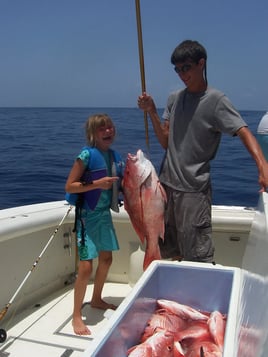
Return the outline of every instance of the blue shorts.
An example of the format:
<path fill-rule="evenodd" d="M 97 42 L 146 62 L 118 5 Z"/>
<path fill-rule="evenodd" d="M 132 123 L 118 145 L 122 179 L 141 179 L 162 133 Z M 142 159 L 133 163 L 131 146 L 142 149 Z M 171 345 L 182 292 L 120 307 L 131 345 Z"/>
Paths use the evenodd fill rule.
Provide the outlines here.
<path fill-rule="evenodd" d="M 84 241 L 82 238 L 81 228 L 82 228 L 81 222 L 78 218 L 77 225 L 77 239 L 78 253 L 80 260 L 90 260 L 95 258 L 99 256 L 99 251 L 112 251 L 119 250 L 119 246 L 112 220 L 110 209 L 102 210 L 97 210 L 91 211 L 82 209 L 82 219 L 84 226 Z"/>

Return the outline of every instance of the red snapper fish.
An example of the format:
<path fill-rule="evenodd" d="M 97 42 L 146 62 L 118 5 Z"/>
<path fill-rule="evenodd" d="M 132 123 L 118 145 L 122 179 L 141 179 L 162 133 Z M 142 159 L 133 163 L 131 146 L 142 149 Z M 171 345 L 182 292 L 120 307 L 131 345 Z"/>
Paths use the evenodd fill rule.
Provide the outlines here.
<path fill-rule="evenodd" d="M 190 306 L 181 304 L 177 302 L 164 299 L 159 299 L 158 298 L 157 303 L 159 307 L 177 315 L 184 319 L 207 321 L 208 320 L 208 316 L 191 307 Z"/>
<path fill-rule="evenodd" d="M 221 351 L 223 351 L 224 341 L 225 332 L 226 322 L 223 315 L 218 311 L 213 311 L 210 316 L 208 320 L 208 324 L 209 330 L 213 339 L 216 344 L 220 347 Z"/>
<path fill-rule="evenodd" d="M 222 357 L 222 353 L 220 349 L 217 345 L 210 341 L 206 341 L 198 340 L 192 344 L 188 350 L 185 355 L 187 357 L 201 357 Z"/>
<path fill-rule="evenodd" d="M 176 315 L 163 310 L 157 310 L 151 317 L 146 326 L 141 338 L 141 341 L 145 341 L 148 337 L 152 336 L 157 330 L 163 330 L 173 334 L 176 335 L 177 331 L 180 331 L 185 329 L 187 325 L 186 321 L 182 319 Z"/>
<path fill-rule="evenodd" d="M 136 346 L 134 346 L 127 351 L 127 355 L 130 357 L 174 357 L 174 336 L 164 331 L 159 331 L 154 334 L 150 337 L 144 342 Z"/>
<path fill-rule="evenodd" d="M 144 155 L 143 150 L 138 150 L 136 155 L 128 154 L 123 180 L 124 202 L 124 206 L 129 216 L 133 226 L 142 243 L 146 242 L 145 256 L 144 258 L 143 269 L 145 270 L 153 260 L 160 260 L 161 258 L 160 249 L 158 243 L 159 238 L 164 239 L 164 210 L 167 199 L 167 197 L 164 189 L 160 183 L 154 167 L 150 161 Z"/>

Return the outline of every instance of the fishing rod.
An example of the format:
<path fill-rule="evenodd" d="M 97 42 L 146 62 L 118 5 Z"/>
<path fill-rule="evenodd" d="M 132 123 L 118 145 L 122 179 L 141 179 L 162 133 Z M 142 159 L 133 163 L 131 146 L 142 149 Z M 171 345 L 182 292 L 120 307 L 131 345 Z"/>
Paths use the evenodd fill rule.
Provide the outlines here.
<path fill-rule="evenodd" d="M 56 235 L 59 229 L 66 218 L 69 214 L 73 207 L 74 206 L 70 206 L 53 233 L 49 239 L 47 243 L 37 258 L 21 283 L 10 300 L 0 312 L 0 321 L 2 320 L 18 294 L 26 282 L 29 277 L 36 267 L 45 252 L 49 245 Z M 4 329 L 0 329 L 0 343 L 4 342 L 6 340 L 6 336 L 7 336 L 6 332 Z"/>
<path fill-rule="evenodd" d="M 141 17 L 140 6 L 140 2 L 139 0 L 135 0 L 136 6 L 136 18 L 137 24 L 138 44 L 139 51 L 140 71 L 141 79 L 142 93 L 146 92 L 145 74 L 144 63 L 143 45 L 142 32 Z M 146 144 L 149 152 L 149 143 L 148 124 L 147 113 L 148 112 L 144 111 L 144 122 L 145 128 Z"/>

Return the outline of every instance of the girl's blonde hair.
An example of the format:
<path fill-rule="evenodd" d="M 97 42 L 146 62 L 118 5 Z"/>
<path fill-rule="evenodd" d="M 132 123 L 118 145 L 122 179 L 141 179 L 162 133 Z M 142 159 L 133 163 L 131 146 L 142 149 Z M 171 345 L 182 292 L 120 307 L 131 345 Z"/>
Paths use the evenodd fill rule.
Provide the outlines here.
<path fill-rule="evenodd" d="M 96 142 L 96 132 L 99 127 L 104 126 L 111 126 L 115 129 L 112 119 L 106 114 L 105 113 L 101 113 L 99 114 L 95 114 L 89 117 L 86 122 L 85 126 L 86 136 L 88 143 L 91 146 L 95 146 Z"/>

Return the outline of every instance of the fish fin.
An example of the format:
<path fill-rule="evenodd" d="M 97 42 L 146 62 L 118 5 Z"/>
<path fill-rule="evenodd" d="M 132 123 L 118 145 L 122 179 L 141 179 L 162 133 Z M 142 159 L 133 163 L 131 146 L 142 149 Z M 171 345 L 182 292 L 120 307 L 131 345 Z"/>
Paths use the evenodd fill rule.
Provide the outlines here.
<path fill-rule="evenodd" d="M 143 245 L 145 241 L 145 238 L 143 232 L 141 228 L 140 222 L 135 222 L 132 218 L 131 222 L 134 229 L 140 240 Z"/>
<path fill-rule="evenodd" d="M 157 260 L 161 260 L 160 248 L 157 244 L 155 248 L 153 251 L 147 246 L 145 252 L 145 254 L 143 266 L 143 270 L 145 271 L 149 265 L 150 265 L 152 261 Z"/>
<path fill-rule="evenodd" d="M 167 196 L 166 192 L 164 188 L 160 182 L 159 180 L 157 183 L 157 185 L 165 202 L 166 204 L 167 200 Z"/>

